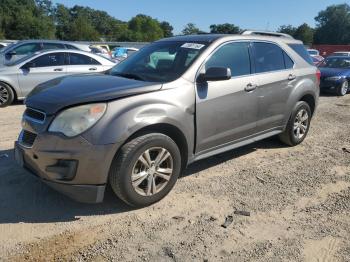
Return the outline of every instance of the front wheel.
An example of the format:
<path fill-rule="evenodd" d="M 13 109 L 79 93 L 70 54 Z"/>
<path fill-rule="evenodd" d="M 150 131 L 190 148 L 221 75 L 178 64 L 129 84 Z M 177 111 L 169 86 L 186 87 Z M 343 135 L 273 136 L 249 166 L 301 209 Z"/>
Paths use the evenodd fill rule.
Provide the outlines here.
<path fill-rule="evenodd" d="M 129 205 L 136 207 L 145 207 L 157 202 L 166 196 L 174 186 L 181 172 L 181 155 L 178 147 L 174 141 L 169 137 L 165 135 L 157 133 L 153 133 L 138 137 L 130 141 L 123 146 L 116 156 L 111 167 L 109 177 L 109 181 L 113 190 L 118 197 Z"/>
<path fill-rule="evenodd" d="M 345 96 L 349 90 L 349 83 L 346 79 L 338 88 L 337 91 L 337 95 L 340 96 Z"/>
<path fill-rule="evenodd" d="M 0 83 L 0 108 L 3 107 L 5 107 L 11 104 L 14 100 L 14 95 L 13 91 L 10 86 L 7 85 L 3 83 Z"/>
<path fill-rule="evenodd" d="M 280 140 L 284 143 L 290 146 L 295 146 L 303 142 L 307 135 L 310 127 L 311 117 L 311 111 L 310 107 L 307 103 L 303 101 L 299 101 L 294 108 L 291 116 L 289 120 L 286 128 L 284 132 L 279 135 Z"/>

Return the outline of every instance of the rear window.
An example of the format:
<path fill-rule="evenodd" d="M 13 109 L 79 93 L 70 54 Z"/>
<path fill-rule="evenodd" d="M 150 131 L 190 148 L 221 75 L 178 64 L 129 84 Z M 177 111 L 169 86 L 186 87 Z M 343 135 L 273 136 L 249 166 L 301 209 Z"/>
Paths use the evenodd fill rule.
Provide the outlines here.
<path fill-rule="evenodd" d="M 290 47 L 297 53 L 308 63 L 311 65 L 314 65 L 311 57 L 304 46 L 305 45 L 299 44 L 289 44 Z"/>

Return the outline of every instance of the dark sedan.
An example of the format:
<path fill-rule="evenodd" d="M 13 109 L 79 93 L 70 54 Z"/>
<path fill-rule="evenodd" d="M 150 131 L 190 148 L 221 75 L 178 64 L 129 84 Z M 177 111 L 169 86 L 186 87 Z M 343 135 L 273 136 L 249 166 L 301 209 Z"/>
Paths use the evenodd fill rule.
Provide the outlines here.
<path fill-rule="evenodd" d="M 321 72 L 321 81 L 320 85 L 321 91 L 334 91 L 337 95 L 342 96 L 346 95 L 349 90 L 350 72 L 350 57 L 340 56 L 331 56 L 326 58 L 324 62 L 321 64 L 319 68 Z"/>

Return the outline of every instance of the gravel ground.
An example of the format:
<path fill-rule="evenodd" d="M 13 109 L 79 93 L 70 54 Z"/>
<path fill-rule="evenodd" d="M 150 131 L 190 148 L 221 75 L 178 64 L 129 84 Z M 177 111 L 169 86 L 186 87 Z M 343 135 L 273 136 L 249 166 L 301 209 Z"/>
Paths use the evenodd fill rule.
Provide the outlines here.
<path fill-rule="evenodd" d="M 24 107 L 19 104 L 0 110 L 0 155 L 6 154 L 10 157 L 0 157 L 0 260 L 9 261 L 202 261 L 350 261 L 350 150 L 350 115 L 350 95 L 342 98 L 332 97 L 322 97 L 308 137 L 302 145 L 292 148 L 286 147 L 273 138 L 198 162 L 190 166 L 167 198 L 153 206 L 137 210 L 130 209 L 115 198 L 112 192 L 108 191 L 104 204 L 87 205 L 74 202 L 48 188 L 14 164 L 12 151 L 14 142 L 20 130 L 20 120 Z M 226 229 L 221 226 L 230 215 L 233 221 Z M 250 211 L 250 216 L 236 215 L 234 211 Z"/>

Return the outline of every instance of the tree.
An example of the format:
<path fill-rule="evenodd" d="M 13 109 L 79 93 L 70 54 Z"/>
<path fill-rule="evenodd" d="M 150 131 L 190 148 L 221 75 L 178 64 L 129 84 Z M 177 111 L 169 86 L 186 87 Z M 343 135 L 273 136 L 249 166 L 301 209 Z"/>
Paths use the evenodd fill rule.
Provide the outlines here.
<path fill-rule="evenodd" d="M 98 33 L 95 29 L 88 21 L 87 17 L 81 14 L 79 14 L 70 27 L 69 27 L 67 36 L 69 40 L 74 41 L 96 41 L 100 40 L 100 37 Z"/>
<path fill-rule="evenodd" d="M 325 10 L 321 11 L 315 19 L 317 24 L 315 35 L 315 44 L 350 44 L 350 8 L 349 4 L 341 4 L 339 5 L 333 5 L 326 8 Z"/>
<path fill-rule="evenodd" d="M 182 31 L 182 32 L 184 35 L 188 35 L 199 34 L 201 32 L 200 29 L 196 27 L 196 25 L 192 23 L 188 23 Z"/>
<path fill-rule="evenodd" d="M 216 24 L 210 25 L 210 31 L 211 33 L 224 34 L 239 34 L 241 31 L 241 29 L 233 24 L 226 23 L 224 24 Z"/>
<path fill-rule="evenodd" d="M 151 17 L 146 15 L 140 14 L 131 19 L 128 24 L 128 28 L 131 32 L 131 40 L 134 41 L 144 41 L 149 42 L 157 40 L 161 38 L 163 38 L 164 34 L 159 22 Z"/>
<path fill-rule="evenodd" d="M 282 33 L 288 34 L 292 36 L 294 36 L 295 32 L 296 32 L 297 28 L 291 25 L 283 25 L 281 26 L 280 26 L 278 30 L 277 31 L 277 32 Z"/>
<path fill-rule="evenodd" d="M 313 29 L 307 24 L 305 23 L 303 24 L 297 28 L 293 36 L 295 38 L 302 41 L 305 45 L 312 45 L 314 36 L 314 29 Z"/>
<path fill-rule="evenodd" d="M 164 37 L 172 37 L 173 35 L 173 27 L 170 25 L 171 24 L 165 21 L 164 21 L 160 23 L 160 27 L 162 28 Z"/>

